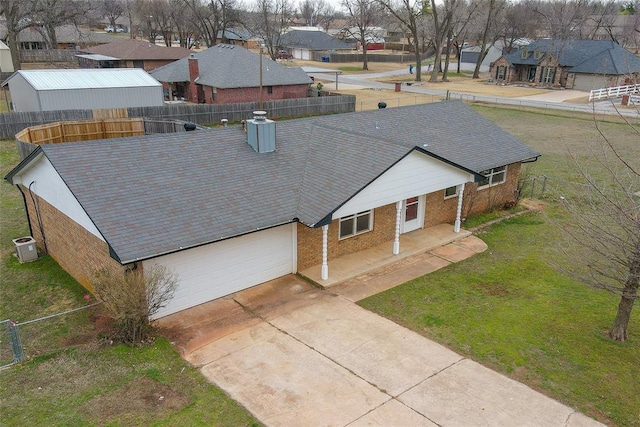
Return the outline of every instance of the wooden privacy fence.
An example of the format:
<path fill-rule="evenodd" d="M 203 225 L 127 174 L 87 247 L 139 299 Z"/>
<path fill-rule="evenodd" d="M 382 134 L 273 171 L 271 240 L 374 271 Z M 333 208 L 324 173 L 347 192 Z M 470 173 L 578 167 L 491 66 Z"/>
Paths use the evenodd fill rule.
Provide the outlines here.
<path fill-rule="evenodd" d="M 116 109 L 117 117 L 123 116 L 131 118 L 136 117 L 149 119 L 172 120 L 180 120 L 204 125 L 220 123 L 222 119 L 227 119 L 229 123 L 238 122 L 252 117 L 252 112 L 259 109 L 259 102 L 249 102 L 236 104 L 169 104 L 158 107 L 143 107 Z M 355 111 L 355 95 L 331 95 L 292 99 L 265 101 L 262 108 L 272 118 L 296 117 L 351 112 Z M 110 118 L 101 110 L 62 110 L 60 111 L 30 112 L 14 112 L 0 114 L 0 138 L 12 138 L 25 128 L 55 122 L 102 119 Z"/>
<path fill-rule="evenodd" d="M 111 119 L 78 121 L 60 122 L 41 125 L 27 128 L 17 134 L 15 138 L 24 142 L 28 142 L 36 144 L 45 144 L 65 142 L 71 142 L 132 136 L 144 135 L 145 131 L 144 123 L 142 118 L 121 118 L 119 119 Z"/>
<path fill-rule="evenodd" d="M 67 142 L 71 142 L 145 135 L 150 134 L 187 132 L 186 122 L 177 120 L 162 120 L 142 118 L 114 118 L 109 119 L 51 123 L 27 128 L 15 135 L 18 150 L 22 159 L 26 158 L 38 145 Z M 207 128 L 197 127 L 202 130 Z"/>

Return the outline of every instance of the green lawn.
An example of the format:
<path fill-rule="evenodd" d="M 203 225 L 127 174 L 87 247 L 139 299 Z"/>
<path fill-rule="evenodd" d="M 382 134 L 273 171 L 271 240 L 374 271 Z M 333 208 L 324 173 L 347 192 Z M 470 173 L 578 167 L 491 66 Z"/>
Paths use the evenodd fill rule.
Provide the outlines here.
<path fill-rule="evenodd" d="M 212 385 L 196 370 L 183 361 L 167 341 L 160 338 L 151 345 L 133 348 L 98 340 L 99 311 L 92 309 L 21 327 L 21 338 L 28 360 L 18 366 L 0 372 L 0 425 L 14 426 L 157 425 L 246 426 L 260 425 L 250 414 L 218 388 Z M 49 257 L 44 257 L 33 263 L 20 264 L 14 254 L 11 239 L 29 234 L 20 193 L 4 180 L 0 185 L 0 321 L 8 318 L 21 322 L 86 305 L 84 290 Z M 14 141 L 0 141 L 0 171 L 3 175 L 19 161 Z M 0 364 L 11 362 L 6 329 L 2 329 L 0 339 Z"/>
<path fill-rule="evenodd" d="M 640 425 L 640 312 L 633 313 L 629 341 L 620 345 L 604 336 L 613 319 L 618 299 L 608 294 L 589 288 L 558 273 L 551 263 L 558 233 L 545 214 L 527 214 L 484 229 L 477 234 L 489 244 L 488 251 L 364 301 L 362 305 L 438 341 L 471 358 L 496 369 L 609 424 L 624 426 Z M 23 343 L 29 359 L 19 366 L 0 372 L 0 419 L 2 425 L 252 425 L 258 423 L 246 411 L 179 358 L 168 342 L 160 338 L 146 347 L 130 348 L 95 339 L 99 317 L 95 311 L 82 311 L 60 319 L 23 327 Z M 47 256 L 31 264 L 18 264 L 10 239 L 29 234 L 20 193 L 3 181 L 0 186 L 0 319 L 28 320 L 84 305 L 85 291 Z M 566 161 L 575 156 L 589 163 L 589 148 L 599 140 L 589 119 L 577 119 L 510 110 L 479 107 L 479 111 L 544 154 L 530 169 L 532 176 L 545 174 L 551 178 L 545 200 L 551 217 L 563 219 L 555 201 L 575 176 Z M 640 144 L 623 124 L 605 123 L 602 128 L 635 159 L 640 160 Z M 13 141 L 0 141 L 0 172 L 4 174 L 19 161 Z"/>
<path fill-rule="evenodd" d="M 542 158 L 530 166 L 531 176 L 546 175 L 550 178 L 544 200 L 548 205 L 544 214 L 532 214 L 510 219 L 477 232 L 490 248 L 486 252 L 386 292 L 361 301 L 361 305 L 437 341 L 466 356 L 495 369 L 610 425 L 640 427 L 640 306 L 632 315 L 629 340 L 624 345 L 610 340 L 605 335 L 612 324 L 619 299 L 610 294 L 592 289 L 561 274 L 554 266 L 563 261 L 556 249 L 561 239 L 557 225 L 569 220 L 557 206 L 558 195 L 570 190 L 570 182 L 577 176 L 570 163 L 576 158 L 582 164 L 595 168 L 591 152 L 599 146 L 600 137 L 590 119 L 567 118 L 492 108 L 476 109 L 544 154 Z M 636 166 L 640 161 L 640 142 L 626 125 L 618 123 L 599 123 L 605 133 Z M 480 221 L 471 218 L 468 225 L 477 225 Z M 493 215 L 485 215 L 483 219 L 493 219 Z"/>

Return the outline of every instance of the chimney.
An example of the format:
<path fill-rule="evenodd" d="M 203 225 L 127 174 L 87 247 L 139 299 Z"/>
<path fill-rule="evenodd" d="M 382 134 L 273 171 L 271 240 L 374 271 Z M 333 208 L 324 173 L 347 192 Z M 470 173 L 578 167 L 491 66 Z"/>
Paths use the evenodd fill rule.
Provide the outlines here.
<path fill-rule="evenodd" d="M 276 150 L 276 125 L 274 121 L 266 118 L 266 111 L 254 111 L 254 118 L 247 120 L 247 142 L 257 153 L 268 153 Z"/>
<path fill-rule="evenodd" d="M 188 68 L 190 81 L 189 90 L 189 101 L 194 103 L 198 103 L 198 91 L 196 83 L 199 77 L 199 71 L 198 60 L 193 52 L 188 58 Z"/>

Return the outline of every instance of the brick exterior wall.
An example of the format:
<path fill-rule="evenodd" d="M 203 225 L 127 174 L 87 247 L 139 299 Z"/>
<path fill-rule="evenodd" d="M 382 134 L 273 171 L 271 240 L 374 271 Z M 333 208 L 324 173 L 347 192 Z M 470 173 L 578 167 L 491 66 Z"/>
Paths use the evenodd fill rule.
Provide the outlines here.
<path fill-rule="evenodd" d="M 203 99 L 205 104 L 223 104 L 232 103 L 255 102 L 259 101 L 259 87 L 253 87 L 226 89 L 214 89 L 213 87 L 194 84 L 188 84 L 185 95 L 185 100 L 196 103 Z M 274 86 L 270 95 L 267 87 L 263 87 L 263 101 L 302 98 L 307 97 L 308 84 L 300 85 Z M 169 89 L 169 85 L 163 82 L 163 89 Z"/>
<path fill-rule="evenodd" d="M 461 217 L 464 218 L 494 209 L 503 207 L 507 204 L 515 202 L 519 175 L 521 167 L 520 163 L 512 164 L 507 167 L 507 177 L 504 183 L 477 190 L 478 183 L 466 183 L 463 197 L 463 201 Z M 443 223 L 453 223 L 456 217 L 458 197 L 454 197 L 444 200 L 444 191 L 441 190 L 427 195 L 425 218 L 425 228 Z"/>
<path fill-rule="evenodd" d="M 124 271 L 127 266 L 123 266 L 109 256 L 109 250 L 107 244 L 92 234 L 44 200 L 34 194 L 38 206 L 46 241 L 47 252 L 58 264 L 88 290 L 92 291 L 91 281 L 96 271 L 105 268 L 115 272 Z M 29 219 L 33 237 L 37 242 L 40 248 L 44 247 L 43 240 L 30 191 L 24 187 L 20 187 L 25 195 Z"/>
<path fill-rule="evenodd" d="M 247 88 L 218 89 L 216 100 L 211 102 L 207 99 L 207 103 L 213 103 L 218 104 L 231 103 L 254 102 L 259 100 L 260 91 L 260 87 L 245 87 Z M 263 86 L 263 101 L 299 98 L 303 98 L 307 96 L 308 84 L 300 85 L 272 86 L 272 93 L 268 93 L 268 86 Z"/>
<path fill-rule="evenodd" d="M 395 236 L 395 226 L 396 210 L 395 203 L 374 209 L 373 222 L 373 230 L 368 232 L 344 239 L 339 240 L 339 220 L 335 220 L 329 225 L 328 234 L 328 260 L 334 259 L 347 254 L 360 251 L 380 244 L 387 241 L 392 242 Z M 297 230 L 297 262 L 299 271 L 322 263 L 322 228 L 310 228 L 298 223 Z"/>
<path fill-rule="evenodd" d="M 342 240 L 338 239 L 339 220 L 335 220 L 330 224 L 328 232 L 328 260 L 334 259 L 347 254 L 359 251 L 387 242 L 391 251 L 395 234 L 396 207 L 395 203 L 374 209 L 374 226 L 372 231 Z M 518 163 L 507 166 L 507 177 L 504 183 L 477 190 L 477 183 L 466 183 L 462 212 L 463 218 L 496 208 L 515 201 L 515 195 L 521 165 Z M 322 263 L 322 228 L 313 229 L 298 223 L 297 228 L 297 262 L 299 271 Z M 454 197 L 444 200 L 444 189 L 427 194 L 425 206 L 425 222 L 424 227 L 429 227 L 444 223 L 453 224 L 456 218 L 458 198 Z"/>

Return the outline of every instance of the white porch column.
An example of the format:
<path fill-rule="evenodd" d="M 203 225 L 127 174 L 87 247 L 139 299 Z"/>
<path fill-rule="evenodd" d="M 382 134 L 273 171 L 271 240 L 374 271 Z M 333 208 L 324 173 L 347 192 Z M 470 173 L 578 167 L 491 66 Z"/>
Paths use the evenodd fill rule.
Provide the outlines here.
<path fill-rule="evenodd" d="M 327 262 L 328 256 L 328 225 L 324 225 L 322 228 L 322 256 L 321 279 L 326 281 L 328 278 L 328 260 Z"/>
<path fill-rule="evenodd" d="M 399 243 L 400 230 L 402 207 L 402 201 L 398 201 L 396 204 L 396 215 L 395 230 L 395 234 L 393 248 L 393 254 L 398 255 L 400 251 L 400 241 Z"/>
<path fill-rule="evenodd" d="M 463 197 L 465 185 L 463 182 L 462 184 L 458 186 L 458 197 L 457 210 L 456 219 L 454 225 L 454 232 L 458 233 L 459 231 L 460 233 L 461 223 L 461 213 L 462 209 Z"/>

